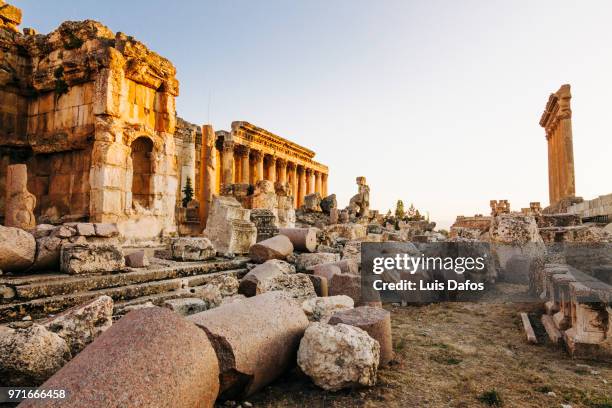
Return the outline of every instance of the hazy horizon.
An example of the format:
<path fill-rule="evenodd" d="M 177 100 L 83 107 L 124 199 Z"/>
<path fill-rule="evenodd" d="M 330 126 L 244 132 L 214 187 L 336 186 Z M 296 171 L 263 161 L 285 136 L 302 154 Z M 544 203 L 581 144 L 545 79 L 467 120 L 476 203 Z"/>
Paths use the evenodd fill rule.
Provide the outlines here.
<path fill-rule="evenodd" d="M 528 206 L 530 200 L 548 204 L 547 150 L 543 129 L 537 124 L 549 95 L 566 82 L 572 85 L 573 132 L 577 195 L 589 199 L 612 192 L 612 152 L 607 114 L 612 86 L 612 32 L 609 27 L 612 3 L 604 1 L 581 3 L 566 1 L 384 1 L 372 2 L 350 0 L 289 2 L 275 1 L 184 1 L 170 4 L 166 1 L 97 2 L 92 0 L 42 2 L 34 0 L 8 1 L 24 10 L 22 27 L 32 27 L 46 34 L 66 20 L 97 19 L 112 30 L 128 33 L 174 63 L 180 83 L 176 114 L 195 124 L 212 123 L 215 129 L 229 129 L 232 121 L 246 120 L 316 151 L 316 160 L 330 166 L 329 192 L 335 192 L 342 208 L 356 191 L 355 177 L 366 176 L 371 189 L 371 207 L 384 212 L 394 208 L 397 198 L 414 205 L 447 229 L 457 215 L 487 214 L 489 199 L 509 199 L 513 210 Z"/>

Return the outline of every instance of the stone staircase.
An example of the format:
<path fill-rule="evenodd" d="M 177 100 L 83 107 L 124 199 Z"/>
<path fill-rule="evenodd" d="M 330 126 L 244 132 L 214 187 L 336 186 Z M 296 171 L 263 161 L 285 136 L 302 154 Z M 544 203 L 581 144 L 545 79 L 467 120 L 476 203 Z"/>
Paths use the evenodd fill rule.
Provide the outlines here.
<path fill-rule="evenodd" d="M 249 259 L 245 257 L 237 257 L 233 259 L 220 258 L 199 262 L 179 262 L 151 257 L 151 265 L 145 268 L 126 268 L 120 272 L 109 274 L 95 274 L 73 275 L 55 273 L 0 276 L 0 323 L 15 321 L 30 315 L 33 319 L 43 318 L 102 295 L 109 295 L 115 302 L 115 313 L 120 314 L 124 307 L 149 302 L 158 305 L 169 299 L 193 296 L 196 287 L 205 285 L 219 275 L 232 275 L 240 278 L 247 273 L 246 265 Z"/>

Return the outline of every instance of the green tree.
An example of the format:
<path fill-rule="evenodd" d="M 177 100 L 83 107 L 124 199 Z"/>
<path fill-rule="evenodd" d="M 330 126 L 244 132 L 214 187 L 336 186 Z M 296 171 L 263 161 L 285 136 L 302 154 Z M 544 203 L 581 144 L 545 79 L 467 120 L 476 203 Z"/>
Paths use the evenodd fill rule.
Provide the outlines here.
<path fill-rule="evenodd" d="M 403 219 L 405 215 L 403 200 L 398 200 L 396 204 L 395 215 L 397 219 Z"/>
<path fill-rule="evenodd" d="M 192 182 L 190 177 L 187 177 L 185 186 L 183 190 L 184 196 L 182 200 L 182 205 L 183 207 L 187 207 L 188 203 L 192 200 L 194 195 L 194 191 L 192 186 Z"/>

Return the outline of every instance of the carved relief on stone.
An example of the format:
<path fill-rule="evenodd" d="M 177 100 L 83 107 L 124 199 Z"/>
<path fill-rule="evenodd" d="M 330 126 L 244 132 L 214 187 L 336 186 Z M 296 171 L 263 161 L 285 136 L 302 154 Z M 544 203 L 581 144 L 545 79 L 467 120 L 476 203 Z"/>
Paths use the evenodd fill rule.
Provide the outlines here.
<path fill-rule="evenodd" d="M 27 168 L 25 164 L 16 164 L 7 166 L 6 194 L 5 217 L 5 225 L 9 227 L 16 227 L 24 229 L 34 228 L 36 225 L 35 217 L 33 212 L 36 205 L 36 197 L 27 190 Z"/>

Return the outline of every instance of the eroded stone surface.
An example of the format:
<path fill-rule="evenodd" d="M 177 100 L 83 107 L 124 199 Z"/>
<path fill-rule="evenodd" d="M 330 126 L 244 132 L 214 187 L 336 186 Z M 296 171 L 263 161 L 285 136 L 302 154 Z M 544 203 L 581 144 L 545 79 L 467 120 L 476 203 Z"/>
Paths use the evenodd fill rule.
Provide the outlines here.
<path fill-rule="evenodd" d="M 306 317 L 299 304 L 282 292 L 271 292 L 226 305 L 221 307 L 192 315 L 187 318 L 203 329 L 211 340 L 219 357 L 221 373 L 221 398 L 233 399 L 248 396 L 268 384 L 284 372 L 294 363 L 295 353 L 308 322 Z"/>
<path fill-rule="evenodd" d="M 354 302 L 352 298 L 344 295 L 337 295 L 339 296 L 318 297 L 305 300 L 301 305 L 309 320 L 313 322 L 318 322 L 327 323 L 334 313 L 345 310 L 354 308 Z"/>
<path fill-rule="evenodd" d="M 172 257 L 177 260 L 184 261 L 199 261 L 213 258 L 217 254 L 212 243 L 208 238 L 198 237 L 181 237 L 173 239 L 171 245 Z"/>
<path fill-rule="evenodd" d="M 304 253 L 299 255 L 296 261 L 296 269 L 301 272 L 310 271 L 317 265 L 329 263 L 336 262 L 340 260 L 339 254 L 333 253 Z"/>
<path fill-rule="evenodd" d="M 49 331 L 41 325 L 35 323 L 29 327 L 21 329 L 0 328 L 0 376 L 3 380 L 3 386 L 15 385 L 30 386 L 40 384 L 50 377 L 70 359 L 71 355 L 68 345 L 59 335 Z"/>
<path fill-rule="evenodd" d="M 125 265 L 125 262 L 123 254 L 120 248 L 113 244 L 78 243 L 80 244 L 63 244 L 61 248 L 60 263 L 61 272 L 71 274 L 108 272 L 121 271 Z"/>
<path fill-rule="evenodd" d="M 380 347 L 377 341 L 373 339 L 364 331 L 356 327 L 343 324 L 331 325 L 316 322 L 310 324 L 306 330 L 299 346 L 297 362 L 302 371 L 310 377 L 317 386 L 330 391 L 337 391 L 343 388 L 358 386 L 371 386 L 376 384 L 376 377 L 379 361 Z"/>
<path fill-rule="evenodd" d="M 61 407 L 157 406 L 162 407 L 212 407 L 216 399 L 219 387 L 219 370 L 216 354 L 205 333 L 184 318 L 164 308 L 152 307 L 129 312 L 100 336 L 45 383 L 43 387 L 67 390 L 68 398 L 62 401 Z M 21 404 L 26 407 L 40 406 L 31 400 Z"/>
<path fill-rule="evenodd" d="M 31 266 L 35 259 L 36 247 L 36 242 L 34 238 L 30 233 L 18 228 L 0 226 L 0 270 L 7 271 L 20 271 L 26 269 Z"/>
<path fill-rule="evenodd" d="M 46 320 L 42 323 L 48 330 L 57 334 L 65 340 L 73 356 L 80 352 L 81 350 L 112 325 L 113 305 L 113 300 L 108 296 L 103 296 L 82 305 L 71 308 L 52 318 Z"/>

